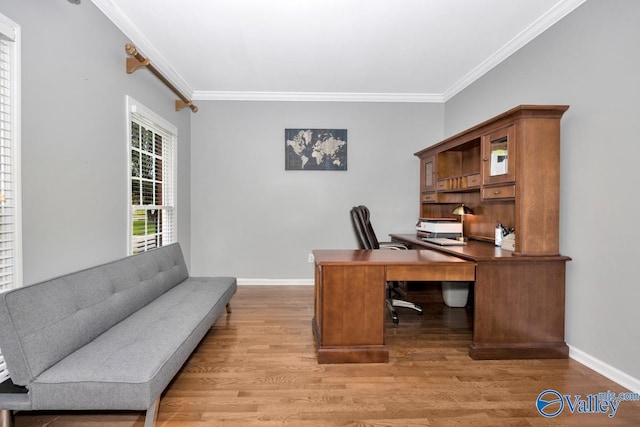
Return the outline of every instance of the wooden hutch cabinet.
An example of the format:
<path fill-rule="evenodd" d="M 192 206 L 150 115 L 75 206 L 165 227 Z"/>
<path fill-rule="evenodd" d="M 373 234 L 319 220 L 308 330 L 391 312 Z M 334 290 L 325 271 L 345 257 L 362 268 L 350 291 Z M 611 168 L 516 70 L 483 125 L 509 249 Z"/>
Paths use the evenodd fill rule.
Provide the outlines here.
<path fill-rule="evenodd" d="M 474 210 L 472 215 L 464 216 L 464 235 L 470 238 L 467 246 L 443 247 L 427 243 L 414 235 L 391 235 L 392 240 L 404 243 L 413 248 L 427 248 L 475 262 L 473 342 L 470 347 L 470 356 L 480 359 L 505 358 L 568 358 L 568 348 L 564 340 L 565 283 L 565 264 L 570 258 L 559 254 L 560 119 L 569 106 L 559 105 L 521 105 L 416 153 L 420 160 L 420 217 L 425 218 L 452 217 L 453 210 L 462 203 Z M 494 247 L 494 233 L 497 222 L 515 230 L 515 251 Z"/>
<path fill-rule="evenodd" d="M 569 106 L 554 106 L 522 105 L 414 154 L 421 159 L 421 175 L 420 216 L 424 218 L 433 217 L 451 217 L 453 209 L 462 203 L 473 209 L 474 215 L 464 219 L 464 234 L 477 240 L 493 242 L 495 226 L 499 222 L 516 230 L 515 255 L 550 256 L 559 255 L 559 217 L 560 119 Z"/>

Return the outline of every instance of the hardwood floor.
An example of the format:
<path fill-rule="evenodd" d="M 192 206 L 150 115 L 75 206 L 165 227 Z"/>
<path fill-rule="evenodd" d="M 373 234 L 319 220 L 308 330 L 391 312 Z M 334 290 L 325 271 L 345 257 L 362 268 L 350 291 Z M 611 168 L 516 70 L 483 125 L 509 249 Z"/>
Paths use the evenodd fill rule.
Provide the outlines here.
<path fill-rule="evenodd" d="M 158 416 L 157 427 L 247 426 L 463 426 L 640 426 L 640 401 L 622 401 L 613 419 L 599 413 L 587 414 L 571 413 L 566 406 L 559 417 L 548 419 L 538 413 L 535 406 L 537 395 L 548 388 L 564 394 L 585 396 L 609 391 L 625 391 L 618 385 L 573 360 L 473 361 L 467 354 L 471 333 L 469 309 L 447 307 L 439 302 L 426 302 L 423 317 L 407 309 L 399 309 L 400 325 L 395 329 L 389 321 L 385 337 L 391 353 L 389 364 L 359 364 L 317 365 L 311 328 L 313 310 L 313 286 L 241 286 L 232 301 L 233 312 L 219 320 L 163 395 Z M 137 412 L 82 413 L 67 412 L 17 413 L 15 427 L 143 426 L 143 413 Z"/>

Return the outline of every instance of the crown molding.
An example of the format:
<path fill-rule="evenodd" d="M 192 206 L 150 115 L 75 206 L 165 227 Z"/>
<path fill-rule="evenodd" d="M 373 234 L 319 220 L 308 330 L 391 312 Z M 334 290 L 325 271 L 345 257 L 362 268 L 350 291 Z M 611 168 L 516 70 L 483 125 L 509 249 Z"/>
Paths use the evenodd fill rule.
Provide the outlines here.
<path fill-rule="evenodd" d="M 183 93 L 190 96 L 193 100 L 238 101 L 346 102 L 444 103 L 480 78 L 578 7 L 588 0 L 562 0 L 546 13 L 518 34 L 514 38 L 442 93 L 349 93 L 317 92 L 261 92 L 239 91 L 194 91 L 188 83 L 174 70 L 160 53 L 123 12 L 110 0 L 91 0 L 98 9 L 109 19 L 135 44 L 139 51 L 149 58 L 157 69 L 177 88 Z"/>
<path fill-rule="evenodd" d="M 412 103 L 439 103 L 443 102 L 442 94 L 403 93 L 348 93 L 316 92 L 258 92 L 236 91 L 195 91 L 193 94 L 193 100 L 237 101 L 287 101 L 298 102 L 302 101 L 313 102 L 388 102 L 399 103 L 403 102 Z"/>
<path fill-rule="evenodd" d="M 560 20 L 588 0 L 564 0 L 561 1 L 517 35 L 510 41 L 448 89 L 442 95 L 444 103 L 467 87 L 498 65 Z"/>
<path fill-rule="evenodd" d="M 164 57 L 155 47 L 140 31 L 126 15 L 110 0 L 90 0 L 124 35 L 128 37 L 142 55 L 148 58 L 155 68 L 160 71 L 163 76 L 181 92 L 188 97 L 194 92 L 191 86 L 178 74 Z M 123 58 L 125 56 L 124 45 L 123 46 Z"/>

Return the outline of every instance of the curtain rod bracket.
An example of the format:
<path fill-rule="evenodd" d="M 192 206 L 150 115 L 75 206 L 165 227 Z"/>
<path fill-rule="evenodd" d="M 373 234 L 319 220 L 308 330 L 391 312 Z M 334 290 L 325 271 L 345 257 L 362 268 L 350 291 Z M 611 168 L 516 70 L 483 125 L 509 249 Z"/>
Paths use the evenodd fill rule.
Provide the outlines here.
<path fill-rule="evenodd" d="M 194 113 L 198 111 L 198 107 L 192 104 L 192 102 L 193 101 L 185 102 L 181 100 L 176 100 L 175 103 L 175 111 L 179 111 L 186 107 L 189 107 Z"/>
<path fill-rule="evenodd" d="M 178 111 L 188 106 L 194 113 L 198 111 L 198 107 L 196 106 L 185 96 L 154 67 L 150 63 L 149 59 L 141 55 L 137 50 L 133 44 L 129 43 L 125 45 L 125 52 L 133 57 L 131 58 L 126 58 L 126 71 L 129 75 L 140 68 L 145 67 L 150 71 L 168 87 L 172 91 L 181 99 L 175 101 L 175 110 Z"/>
<path fill-rule="evenodd" d="M 141 62 L 136 58 L 127 58 L 126 61 L 126 71 L 129 75 L 135 71 L 140 68 L 148 66 L 150 63 L 148 59 L 148 58 Z"/>

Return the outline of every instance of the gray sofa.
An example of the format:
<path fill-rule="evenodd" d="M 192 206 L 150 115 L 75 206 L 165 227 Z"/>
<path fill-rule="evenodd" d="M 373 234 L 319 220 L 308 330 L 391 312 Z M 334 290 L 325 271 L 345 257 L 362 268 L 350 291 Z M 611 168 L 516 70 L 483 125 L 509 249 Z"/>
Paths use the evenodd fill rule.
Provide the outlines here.
<path fill-rule="evenodd" d="M 189 277 L 180 246 L 176 243 L 99 266 L 0 294 L 0 346 L 13 383 L 23 387 L 0 394 L 0 409 L 5 423 L 10 423 L 11 410 L 146 410 L 145 427 L 154 425 L 161 394 L 204 336 L 228 305 L 237 288 L 236 279 L 231 277 Z"/>

